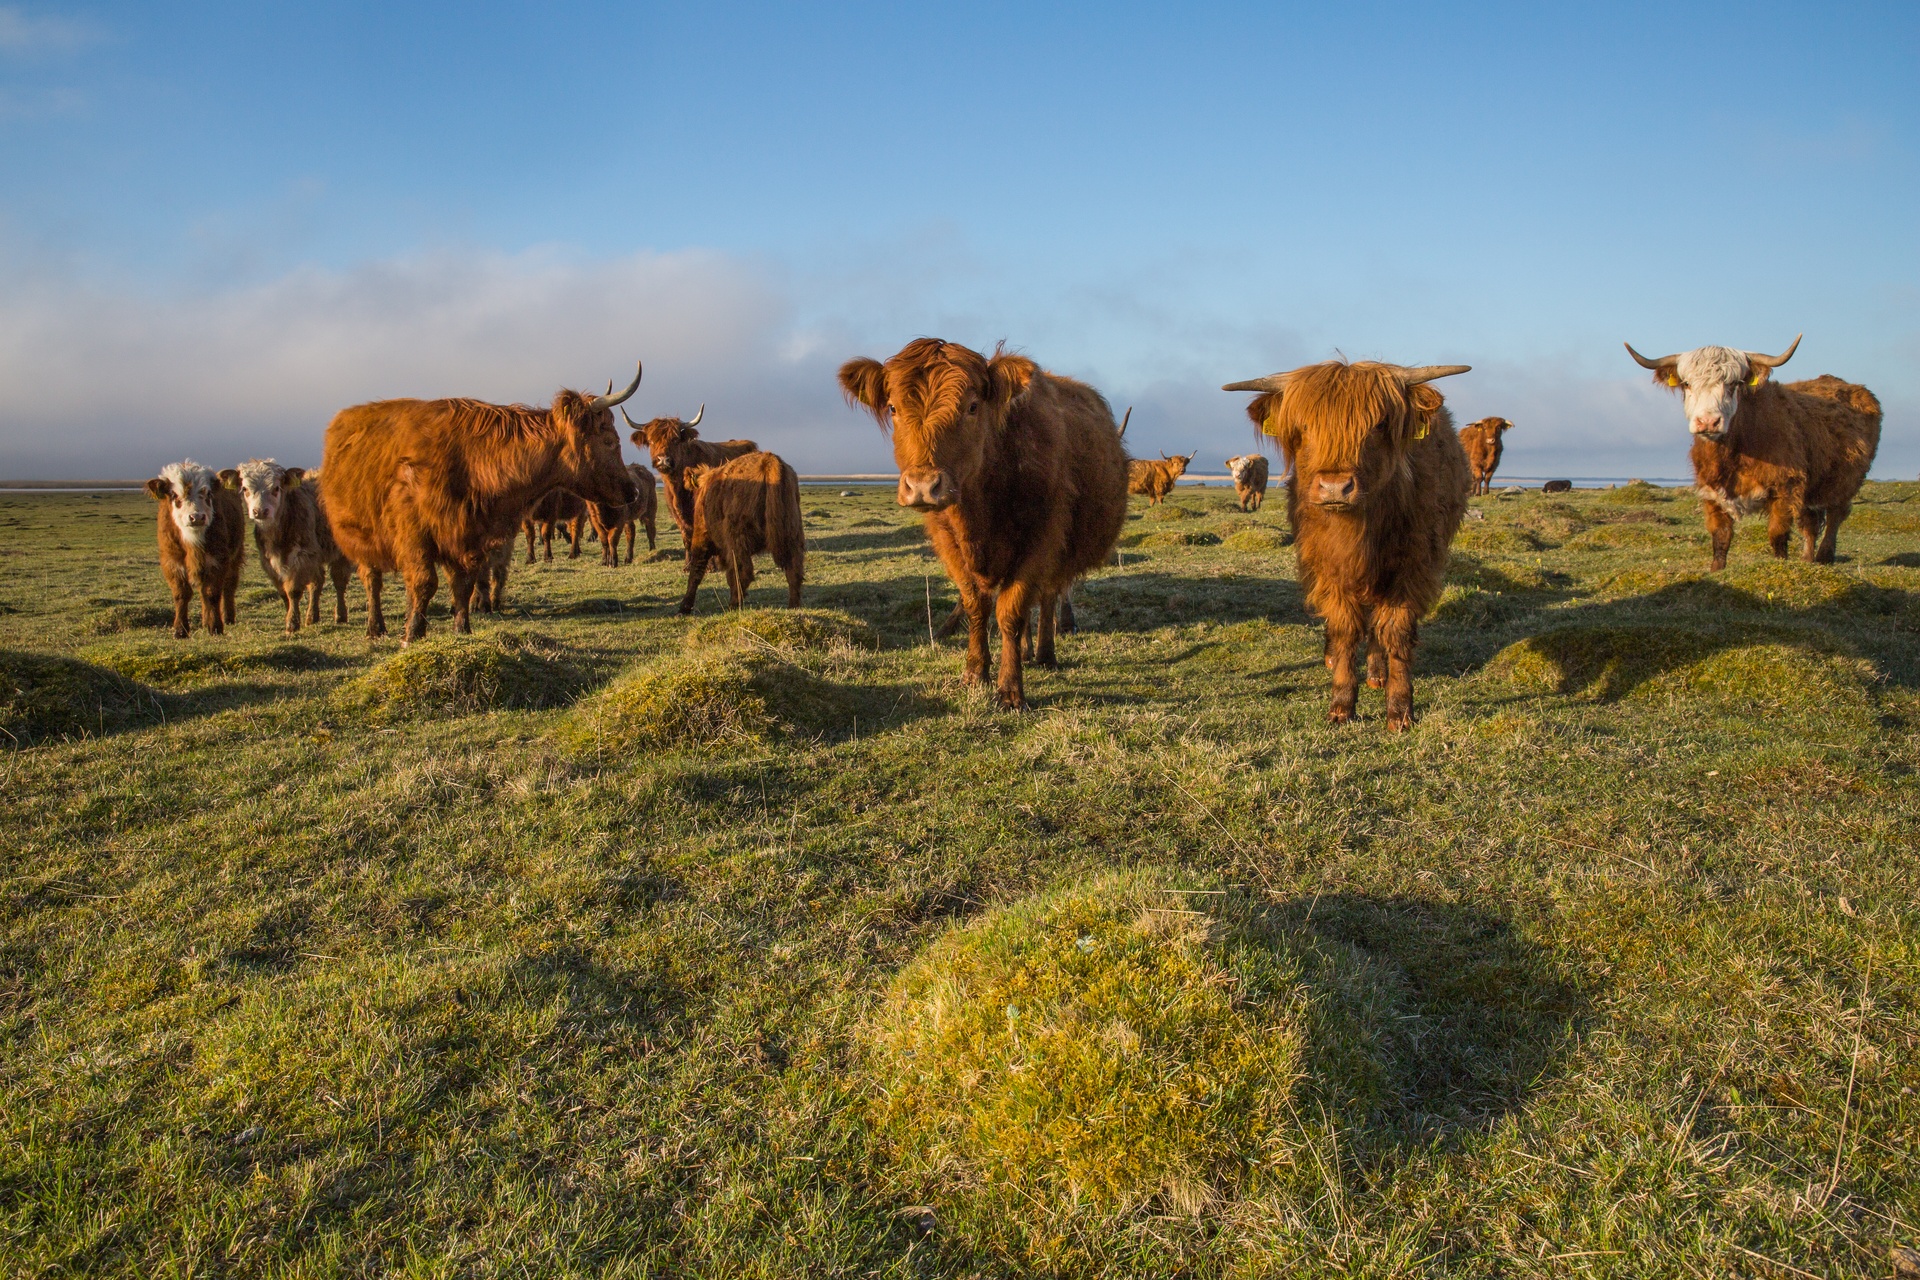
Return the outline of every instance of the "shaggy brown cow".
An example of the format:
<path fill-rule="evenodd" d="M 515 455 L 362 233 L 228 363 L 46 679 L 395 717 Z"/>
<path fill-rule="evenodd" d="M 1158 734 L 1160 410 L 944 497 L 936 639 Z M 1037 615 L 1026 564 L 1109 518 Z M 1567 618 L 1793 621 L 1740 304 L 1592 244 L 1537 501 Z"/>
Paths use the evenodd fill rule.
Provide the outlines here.
<path fill-rule="evenodd" d="M 601 544 L 603 565 L 619 565 L 618 544 L 623 532 L 627 543 L 626 563 L 632 564 L 636 540 L 636 524 L 644 525 L 648 534 L 650 552 L 657 547 L 656 515 L 657 505 L 655 477 L 647 468 L 637 463 L 628 463 L 628 470 L 637 485 L 640 496 L 636 502 L 623 506 L 589 505 L 588 511 L 595 533 Z"/>
<path fill-rule="evenodd" d="M 680 475 L 682 469 L 692 466 L 713 467 L 745 454 L 758 451 L 758 445 L 749 439 L 712 442 L 699 439 L 696 428 L 704 415 L 704 403 L 693 420 L 684 422 L 674 417 L 656 418 L 644 424 L 636 423 L 622 411 L 631 430 L 631 442 L 648 448 L 652 465 L 665 489 L 670 513 L 685 543 L 689 542 L 693 515 L 693 494 Z"/>
<path fill-rule="evenodd" d="M 162 572 L 171 589 L 174 601 L 173 635 L 177 638 L 189 637 L 189 603 L 196 588 L 201 596 L 201 626 L 212 635 L 224 634 L 224 624 L 236 620 L 235 595 L 244 559 L 245 511 L 236 487 L 240 475 L 231 469 L 217 474 L 190 459 L 166 465 L 144 488 L 157 502 L 157 534 Z"/>
<path fill-rule="evenodd" d="M 1054 667 L 1055 604 L 1076 578 L 1104 564 L 1127 517 L 1127 459 L 1108 405 L 1100 393 L 1080 382 L 1043 371 L 1032 360 L 997 349 L 991 360 L 959 344 L 921 337 L 884 363 L 862 357 L 843 364 L 838 378 L 850 402 L 868 410 L 890 432 L 900 476 L 896 501 L 923 513 L 930 540 L 957 588 L 970 624 L 964 675 L 969 684 L 985 680 L 990 669 L 989 614 L 996 615 L 1002 640 L 997 699 L 1006 708 L 1025 707 L 1021 651 L 1030 607 L 1039 606 L 1037 662 Z"/>
<path fill-rule="evenodd" d="M 1241 508 L 1245 512 L 1257 511 L 1263 503 L 1269 477 L 1269 463 L 1264 455 L 1254 454 L 1237 456 L 1226 460 Z"/>
<path fill-rule="evenodd" d="M 692 613 L 698 589 L 711 559 L 720 558 L 727 573 L 732 607 L 744 608 L 748 588 L 754 576 L 753 555 L 767 552 L 788 579 L 788 608 L 800 608 L 805 556 L 805 543 L 797 475 L 779 456 L 756 450 L 713 467 L 691 466 L 681 470 L 694 495 L 692 533 L 688 541 L 686 565 L 689 582 L 678 613 Z"/>
<path fill-rule="evenodd" d="M 1228 386 L 1225 390 L 1261 392 L 1248 413 L 1277 435 L 1297 467 L 1287 498 L 1307 607 L 1326 624 L 1326 661 L 1332 672 L 1331 722 L 1350 721 L 1357 701 L 1356 656 L 1371 636 L 1366 682 L 1386 689 L 1388 729 L 1405 730 L 1413 721 L 1411 666 L 1417 641 L 1417 623 L 1441 594 L 1450 544 L 1466 510 L 1470 477 L 1467 460 L 1441 396 L 1428 382 L 1467 371 L 1468 366 L 1403 367 L 1384 363 L 1331 361 Z"/>
<path fill-rule="evenodd" d="M 386 634 L 381 598 L 384 573 L 401 571 L 409 593 L 405 640 L 419 639 L 427 629 L 427 607 L 437 587 L 437 566 L 446 565 L 451 579 L 456 632 L 469 633 L 471 593 L 499 541 L 511 538 L 526 509 L 557 488 L 570 488 L 589 500 L 625 504 L 638 495 L 622 460 L 611 409 L 636 391 L 642 373 L 623 393 L 594 396 L 562 389 L 547 409 L 463 399 L 383 401 L 349 408 L 336 413 L 326 433 L 322 503 L 342 551 L 358 564 L 369 596 L 369 637 Z"/>
<path fill-rule="evenodd" d="M 535 546 L 537 537 L 543 541 L 546 561 L 552 562 L 551 542 L 557 528 L 570 546 L 569 558 L 579 558 L 588 516 L 588 505 L 578 496 L 566 490 L 555 490 L 534 503 L 523 516 L 521 526 L 526 538 L 528 565 L 536 562 Z"/>
<path fill-rule="evenodd" d="M 1132 459 L 1128 461 L 1128 493 L 1147 496 L 1151 505 L 1157 505 L 1169 494 L 1196 454 L 1197 450 L 1185 456 L 1175 455 L 1170 458 L 1163 452 L 1159 460 Z"/>
<path fill-rule="evenodd" d="M 1491 492 L 1491 480 L 1503 453 L 1503 433 L 1513 427 L 1510 421 L 1500 417 L 1487 417 L 1459 429 L 1459 438 L 1468 458 L 1474 483 L 1473 494 L 1482 495 Z"/>
<path fill-rule="evenodd" d="M 318 625 L 322 588 L 330 574 L 336 600 L 335 623 L 347 622 L 346 590 L 353 567 L 336 545 L 330 527 L 320 508 L 317 481 L 300 468 L 283 468 L 273 459 L 249 459 L 237 469 L 240 494 L 249 517 L 253 520 L 255 544 L 264 571 L 282 595 L 287 609 L 285 632 L 295 634 L 301 626 L 301 605 L 309 587 L 312 593 L 307 622 Z"/>
<path fill-rule="evenodd" d="M 1737 517 L 1766 508 L 1771 551 L 1784 559 L 1794 524 L 1801 528 L 1805 560 L 1832 563 L 1838 527 L 1846 518 L 1876 454 L 1882 425 L 1881 404 L 1868 389 L 1830 375 L 1783 385 L 1771 382 L 1771 371 L 1791 358 L 1800 340 L 1798 336 L 1784 354 L 1776 356 L 1712 346 L 1650 360 L 1627 345 L 1633 360 L 1653 372 L 1657 384 L 1681 390 L 1693 440 L 1691 460 L 1711 541 L 1711 569 L 1724 569 Z"/>

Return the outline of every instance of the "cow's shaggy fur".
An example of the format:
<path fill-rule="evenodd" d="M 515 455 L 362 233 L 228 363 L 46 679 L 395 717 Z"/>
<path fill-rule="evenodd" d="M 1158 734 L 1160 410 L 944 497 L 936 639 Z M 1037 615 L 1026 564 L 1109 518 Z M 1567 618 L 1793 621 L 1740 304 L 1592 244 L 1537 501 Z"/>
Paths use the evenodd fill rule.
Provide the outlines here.
<path fill-rule="evenodd" d="M 1459 438 L 1468 458 L 1473 484 L 1473 493 L 1477 495 L 1490 493 L 1492 478 L 1503 454 L 1503 433 L 1513 427 L 1510 421 L 1500 417 L 1486 417 L 1459 429 Z"/>
<path fill-rule="evenodd" d="M 627 416 L 632 443 L 648 449 L 653 468 L 666 492 L 669 511 L 685 543 L 690 540 L 693 515 L 693 494 L 682 478 L 682 471 L 690 466 L 715 467 L 729 460 L 758 450 L 756 442 L 740 439 L 717 442 L 700 439 L 696 428 L 676 417 L 661 417 L 640 425 Z"/>
<path fill-rule="evenodd" d="M 621 506 L 590 504 L 588 513 L 602 548 L 602 563 L 610 566 L 619 564 L 618 545 L 623 532 L 627 543 L 626 563 L 632 564 L 636 540 L 636 525 L 644 526 L 648 536 L 650 552 L 657 548 L 657 509 L 656 482 L 653 473 L 639 463 L 628 463 L 628 470 L 638 488 L 639 496 L 635 502 Z"/>
<path fill-rule="evenodd" d="M 1133 459 L 1128 460 L 1128 493 L 1149 497 L 1149 505 L 1158 505 L 1173 489 L 1195 455 L 1191 453 L 1187 455 L 1162 456 L 1159 460 Z"/>
<path fill-rule="evenodd" d="M 1269 463 L 1265 456 L 1257 454 L 1235 456 L 1226 460 L 1241 509 L 1247 512 L 1256 511 L 1262 506 L 1269 479 Z"/>
<path fill-rule="evenodd" d="M 1737 349 L 1709 346 L 1662 359 L 1652 371 L 1656 383 L 1682 392 L 1693 440 L 1690 457 L 1711 541 L 1711 569 L 1724 569 L 1737 518 L 1766 510 L 1771 553 L 1785 559 L 1791 531 L 1799 525 L 1804 559 L 1825 563 L 1833 561 L 1838 528 L 1847 516 L 1877 452 L 1882 423 L 1882 406 L 1870 390 L 1829 375 L 1785 385 L 1771 381 L 1772 367 Z"/>
<path fill-rule="evenodd" d="M 300 629 L 302 604 L 311 589 L 307 622 L 318 624 L 322 589 L 330 575 L 335 597 L 335 623 L 347 622 L 346 592 L 353 565 L 339 550 L 320 505 L 317 474 L 309 475 L 301 468 L 283 468 L 275 460 L 254 458 L 237 467 L 240 496 L 254 527 L 254 539 L 263 569 L 283 597 L 287 609 L 285 631 L 291 635 Z"/>
<path fill-rule="evenodd" d="M 1025 707 L 1021 651 L 1030 607 L 1039 606 L 1037 662 L 1054 667 L 1055 603 L 1078 577 L 1105 563 L 1127 517 L 1127 459 L 1106 399 L 1081 382 L 1043 371 L 1029 358 L 997 350 L 991 359 L 958 344 L 927 338 L 912 341 L 885 363 L 861 357 L 840 368 L 840 384 L 851 402 L 871 412 L 891 436 L 900 476 L 898 502 L 924 512 L 929 538 L 958 590 L 970 624 L 965 679 L 983 682 L 990 668 L 988 624 L 996 615 L 1002 641 L 997 698 L 1007 708 Z"/>
<path fill-rule="evenodd" d="M 686 467 L 682 474 L 694 493 L 692 532 L 687 545 L 687 588 L 678 612 L 690 615 L 709 562 L 718 557 L 726 570 L 733 608 L 743 608 L 754 573 L 752 557 L 765 552 L 784 573 L 788 584 L 788 608 L 800 608 L 805 556 L 805 544 L 798 479 L 792 467 L 776 455 L 755 450 L 713 467 Z"/>
<path fill-rule="evenodd" d="M 1366 660 L 1368 685 L 1386 688 L 1388 728 L 1406 730 L 1414 716 L 1411 671 L 1420 620 L 1441 594 L 1451 541 L 1464 515 L 1471 481 L 1467 460 L 1440 393 L 1426 383 L 1409 384 L 1401 367 L 1381 363 L 1332 361 L 1292 371 L 1282 390 L 1265 392 L 1249 407 L 1249 414 L 1276 434 L 1296 467 L 1287 501 L 1308 610 L 1326 621 L 1326 663 L 1332 672 L 1331 722 L 1350 721 L 1357 702 L 1356 657 L 1372 641 Z"/>
<path fill-rule="evenodd" d="M 244 560 L 245 511 L 237 490 L 239 474 L 231 470 L 218 473 L 190 459 L 166 465 L 144 488 L 157 503 L 157 537 L 162 574 L 170 587 L 174 603 L 173 635 L 178 639 L 190 636 L 189 605 L 196 590 L 201 598 L 201 625 L 209 634 L 223 635 L 225 624 L 236 620 L 235 596 Z"/>
<path fill-rule="evenodd" d="M 423 636 L 440 565 L 450 570 L 456 631 L 469 633 L 471 594 L 499 542 L 512 537 L 526 510 L 555 488 L 571 489 L 589 500 L 626 504 L 637 496 L 621 455 L 610 399 L 563 389 L 547 409 L 463 399 L 382 401 L 348 408 L 335 415 L 326 432 L 321 500 L 342 551 L 359 566 L 369 597 L 368 636 L 387 633 L 380 599 L 384 574 L 402 572 L 408 592 L 407 641 Z"/>

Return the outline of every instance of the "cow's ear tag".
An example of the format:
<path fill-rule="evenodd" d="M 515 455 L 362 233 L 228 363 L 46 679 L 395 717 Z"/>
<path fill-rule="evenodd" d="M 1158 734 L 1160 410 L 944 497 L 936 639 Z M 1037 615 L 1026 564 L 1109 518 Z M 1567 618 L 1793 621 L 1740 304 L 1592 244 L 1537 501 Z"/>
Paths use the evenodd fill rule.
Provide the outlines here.
<path fill-rule="evenodd" d="M 1261 429 L 1264 434 L 1277 437 L 1280 433 L 1276 424 L 1277 411 L 1270 411 L 1263 422 Z"/>
<path fill-rule="evenodd" d="M 1748 379 L 1748 387 L 1756 389 L 1761 385 L 1764 380 L 1764 374 L 1755 374 Z"/>
<path fill-rule="evenodd" d="M 1429 436 L 1431 429 L 1431 424 L 1430 420 L 1421 420 L 1412 438 L 1417 442 L 1425 439 Z"/>
<path fill-rule="evenodd" d="M 1673 389 L 1679 387 L 1679 381 L 1676 375 L 1670 374 L 1665 379 L 1666 385 Z"/>

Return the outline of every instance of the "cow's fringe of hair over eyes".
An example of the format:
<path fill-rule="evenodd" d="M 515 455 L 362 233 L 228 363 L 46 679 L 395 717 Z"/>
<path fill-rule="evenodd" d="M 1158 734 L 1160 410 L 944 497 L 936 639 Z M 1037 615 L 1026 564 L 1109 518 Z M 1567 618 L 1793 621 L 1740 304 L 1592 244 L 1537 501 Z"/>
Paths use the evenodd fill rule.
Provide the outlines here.
<path fill-rule="evenodd" d="M 1299 436 L 1305 423 L 1313 423 L 1313 435 L 1325 450 L 1343 457 L 1357 454 L 1368 432 L 1384 421 L 1394 435 L 1397 449 L 1409 445 L 1444 402 L 1438 392 L 1424 385 L 1405 387 L 1395 366 L 1368 361 L 1352 362 L 1336 360 L 1300 368 L 1291 374 L 1272 421 L 1282 442 Z"/>

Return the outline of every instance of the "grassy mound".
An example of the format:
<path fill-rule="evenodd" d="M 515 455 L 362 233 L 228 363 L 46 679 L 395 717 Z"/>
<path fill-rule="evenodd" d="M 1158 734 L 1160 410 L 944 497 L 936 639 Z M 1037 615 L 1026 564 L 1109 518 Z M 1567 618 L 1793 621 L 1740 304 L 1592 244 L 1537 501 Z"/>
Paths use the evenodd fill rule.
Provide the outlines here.
<path fill-rule="evenodd" d="M 1165 522 L 1185 521 L 1198 518 L 1199 513 L 1171 502 L 1164 502 L 1156 506 L 1149 506 L 1144 513 L 1146 519 Z"/>
<path fill-rule="evenodd" d="M 1795 560 L 1778 560 L 1770 558 L 1743 563 L 1724 571 L 1648 569 L 1621 571 L 1601 581 L 1597 594 L 1603 598 L 1650 597 L 1664 608 L 1686 608 L 1715 613 L 1730 611 L 1761 612 L 1776 610 L 1812 612 L 1842 612 L 1860 616 L 1891 616 L 1913 613 L 1920 603 L 1912 592 L 1864 580 L 1847 570 Z"/>
<path fill-rule="evenodd" d="M 1848 532 L 1890 534 L 1920 532 L 1920 511 L 1902 504 L 1857 505 L 1841 527 L 1840 537 L 1843 542 Z"/>
<path fill-rule="evenodd" d="M 1450 557 L 1445 574 L 1446 582 L 1478 590 L 1497 593 L 1534 592 L 1549 591 L 1565 584 L 1566 578 L 1535 566 L 1514 562 L 1483 560 L 1475 556 L 1456 553 Z"/>
<path fill-rule="evenodd" d="M 567 647 L 536 633 L 497 631 L 477 636 L 441 635 L 416 642 L 343 685 L 333 698 L 337 706 L 380 721 L 441 712 L 464 714 L 500 709 L 540 709 L 563 705 L 578 695 L 588 678 Z"/>
<path fill-rule="evenodd" d="M 1614 523 L 1592 528 L 1573 536 L 1564 545 L 1569 549 L 1592 550 L 1662 549 L 1671 546 L 1672 538 L 1660 527 L 1638 522 L 1632 523 Z"/>
<path fill-rule="evenodd" d="M 1391 1029 L 1403 1003 L 1389 971 L 1353 950 L 1278 929 L 1237 894 L 1171 891 L 1150 875 L 1117 875 L 994 912 L 936 942 L 898 976 L 870 1030 L 874 1124 L 901 1183 L 939 1208 L 942 1225 L 1022 1267 L 1043 1271 L 1122 1264 L 1133 1274 L 1169 1273 L 1201 1229 L 1177 1222 L 1248 1198 L 1298 1195 L 1303 1205 L 1323 1190 L 1312 1151 L 1327 1121 L 1361 1121 L 1391 1088 Z M 1132 1237 L 1141 1253 L 1122 1258 L 1094 1255 L 1095 1241 L 1115 1225 L 1152 1219 L 1155 1230 Z"/>
<path fill-rule="evenodd" d="M 841 611 L 816 609 L 757 609 L 726 612 L 700 622 L 687 634 L 689 648 L 735 647 L 764 645 L 786 650 L 877 649 L 879 644 L 878 636 L 867 622 Z"/>
<path fill-rule="evenodd" d="M 1676 496 L 1668 491 L 1640 480 L 1634 480 L 1627 484 L 1602 490 L 1597 499 L 1602 502 L 1626 505 L 1644 505 L 1669 501 Z"/>
<path fill-rule="evenodd" d="M 1222 544 L 1219 535 L 1210 532 L 1178 529 L 1157 530 L 1140 537 L 1134 545 L 1149 547 L 1213 546 Z"/>
<path fill-rule="evenodd" d="M 1545 545 L 1538 536 L 1528 530 L 1489 522 L 1476 522 L 1463 525 L 1456 535 L 1452 545 L 1463 550 L 1485 553 L 1523 554 L 1537 552 Z"/>
<path fill-rule="evenodd" d="M 152 690 L 117 673 L 78 659 L 11 650 L 0 650 L 0 745 L 24 745 L 47 739 L 84 736 L 159 719 L 158 701 Z"/>
<path fill-rule="evenodd" d="M 1226 536 L 1222 541 L 1222 546 L 1234 551 L 1255 553 L 1279 550 L 1289 545 L 1290 539 L 1281 531 L 1268 528 L 1255 527 L 1242 529 Z"/>
<path fill-rule="evenodd" d="M 170 640 L 140 642 L 133 644 L 94 644 L 77 651 L 81 658 L 135 680 L 161 684 L 194 684 L 252 674 L 320 670 L 339 665 L 339 660 L 318 649 L 298 644 L 248 645 L 223 641 L 208 645 Z"/>
<path fill-rule="evenodd" d="M 88 632 L 95 635 L 110 635 L 131 631 L 170 628 L 173 618 L 173 609 L 165 606 L 143 606 L 120 604 L 106 604 L 86 616 L 81 625 Z M 198 607 L 196 602 L 193 615 L 197 626 Z"/>
<path fill-rule="evenodd" d="M 814 733 L 840 728 L 855 714 L 844 692 L 792 663 L 749 651 L 699 653 L 663 659 L 628 673 L 574 708 L 556 734 L 560 746 L 575 757 L 603 759 L 636 751 L 675 747 L 711 747 L 757 743 L 777 735 Z"/>

